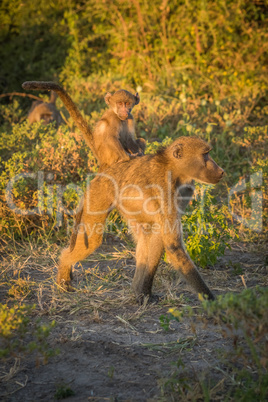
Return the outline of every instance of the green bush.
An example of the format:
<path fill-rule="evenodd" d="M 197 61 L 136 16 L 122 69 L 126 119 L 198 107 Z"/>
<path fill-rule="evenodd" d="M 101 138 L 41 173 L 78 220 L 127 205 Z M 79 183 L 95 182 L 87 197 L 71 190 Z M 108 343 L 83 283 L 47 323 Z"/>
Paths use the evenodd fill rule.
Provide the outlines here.
<path fill-rule="evenodd" d="M 182 321 L 187 317 L 191 319 L 193 331 L 195 330 L 197 320 L 207 325 L 208 319 L 211 320 L 220 327 L 223 337 L 232 339 L 234 347 L 227 351 L 225 349 L 220 352 L 220 357 L 224 367 L 221 371 L 223 375 L 222 381 L 225 381 L 225 394 L 227 399 L 238 401 L 247 401 L 251 400 L 262 401 L 266 401 L 268 386 L 268 357 L 267 342 L 268 320 L 267 312 L 268 306 L 268 289 L 257 287 L 253 289 L 246 289 L 239 294 L 229 293 L 219 296 L 216 300 L 212 302 L 205 300 L 199 310 L 194 310 L 190 307 L 185 308 L 180 311 L 176 309 L 170 309 L 168 316 L 160 316 L 160 322 L 163 328 L 168 330 L 171 320 Z M 183 388 L 181 387 L 182 379 L 180 371 L 180 367 L 183 363 L 182 358 L 164 387 L 164 393 L 181 394 L 186 393 L 196 385 L 192 378 L 184 379 Z M 209 382 L 213 375 L 212 373 L 206 374 L 207 380 L 202 384 L 203 394 L 203 398 L 210 394 Z M 227 380 L 232 378 L 232 382 Z"/>
<path fill-rule="evenodd" d="M 41 356 L 44 362 L 46 362 L 49 356 L 55 355 L 56 351 L 50 348 L 47 339 L 52 329 L 55 325 L 55 321 L 53 321 L 49 324 L 41 324 L 40 319 L 34 318 L 32 313 L 35 309 L 35 305 L 31 306 L 21 305 L 15 305 L 10 308 L 6 305 L 0 304 L 0 357 L 7 358 L 11 356 L 20 356 L 35 352 L 37 361 L 38 362 Z"/>
<path fill-rule="evenodd" d="M 215 197 L 212 193 L 213 186 L 197 186 L 196 192 L 199 193 L 192 202 L 186 213 L 182 218 L 182 222 L 184 231 L 187 250 L 190 256 L 199 266 L 204 267 L 208 265 L 214 265 L 219 257 L 224 255 L 226 247 L 230 248 L 230 240 L 236 235 L 233 235 L 234 230 L 228 219 L 229 215 L 228 210 L 225 206 L 219 206 Z"/>
<path fill-rule="evenodd" d="M 82 136 L 70 132 L 67 126 L 63 126 L 57 131 L 53 123 L 47 126 L 37 123 L 31 126 L 26 121 L 20 125 L 13 124 L 11 130 L 4 130 L 0 139 L 0 180 L 1 198 L 0 223 L 3 237 L 21 239 L 39 233 L 41 228 L 47 235 L 55 225 L 57 214 L 62 216 L 60 220 L 62 224 L 66 221 L 66 214 L 62 212 L 62 208 L 74 210 L 78 203 L 78 192 L 83 192 L 78 187 L 76 193 L 70 188 L 66 190 L 66 186 L 71 183 L 77 183 L 85 188 L 86 180 L 89 171 L 96 169 L 96 162 L 82 141 Z M 24 216 L 23 211 L 27 209 L 35 211 L 32 215 Z M 10 182 L 16 178 L 15 183 Z M 8 191 L 8 185 L 10 185 L 10 191 Z M 58 203 L 55 202 L 58 195 Z M 9 207 L 6 202 L 9 201 Z"/>
<path fill-rule="evenodd" d="M 141 86 L 147 91 L 154 91 L 160 88 L 162 93 L 170 94 L 176 92 L 178 96 L 183 92 L 188 96 L 212 96 L 217 99 L 239 93 L 239 99 L 246 97 L 255 98 L 265 91 L 267 80 L 265 55 L 267 39 L 267 33 L 265 29 L 265 7 L 263 3 L 243 0 L 238 3 L 234 0 L 217 2 L 210 0 L 203 2 L 196 0 L 190 2 L 158 0 L 152 4 L 138 0 L 103 1 L 97 3 L 92 0 L 85 1 L 64 0 L 48 1 L 42 0 L 38 4 L 29 0 L 3 0 L 0 10 L 1 33 L 0 37 L 1 85 L 8 91 L 19 88 L 24 79 L 51 79 L 57 76 L 68 85 L 75 86 L 77 79 L 86 78 L 91 75 L 99 76 L 104 74 L 125 77 L 134 87 Z"/>

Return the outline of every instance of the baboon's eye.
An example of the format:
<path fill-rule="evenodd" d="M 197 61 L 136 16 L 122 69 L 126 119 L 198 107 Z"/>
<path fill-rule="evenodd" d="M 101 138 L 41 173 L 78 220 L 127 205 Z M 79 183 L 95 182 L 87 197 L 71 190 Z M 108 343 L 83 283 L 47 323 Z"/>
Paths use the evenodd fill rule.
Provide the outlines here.
<path fill-rule="evenodd" d="M 131 105 L 128 101 L 126 104 L 127 107 L 130 107 Z"/>
<path fill-rule="evenodd" d="M 206 163 L 208 161 L 209 157 L 209 152 L 207 152 L 203 154 L 204 160 Z"/>
<path fill-rule="evenodd" d="M 123 104 L 123 102 L 118 102 L 117 104 L 120 106 L 124 105 Z"/>

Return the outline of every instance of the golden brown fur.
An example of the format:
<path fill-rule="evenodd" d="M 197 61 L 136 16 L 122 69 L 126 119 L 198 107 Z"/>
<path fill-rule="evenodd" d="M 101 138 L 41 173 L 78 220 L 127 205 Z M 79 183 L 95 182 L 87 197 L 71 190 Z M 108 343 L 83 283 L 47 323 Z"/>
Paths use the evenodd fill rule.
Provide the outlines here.
<path fill-rule="evenodd" d="M 202 278 L 185 250 L 180 219 L 182 213 L 189 200 L 183 199 L 184 195 L 191 196 L 193 189 L 193 180 L 215 184 L 220 180 L 224 172 L 213 160 L 209 155 L 210 146 L 202 140 L 192 137 L 182 137 L 174 141 L 171 145 L 152 156 L 145 156 L 128 161 L 114 164 L 94 178 L 86 192 L 72 238 L 71 246 L 64 249 L 61 255 L 57 279 L 58 284 L 70 289 L 72 265 L 85 258 L 101 245 L 106 218 L 112 209 L 116 208 L 127 221 L 137 244 L 136 253 L 136 270 L 133 282 L 133 288 L 138 300 L 142 302 L 146 296 L 151 297 L 153 280 L 164 248 L 169 260 L 175 269 L 180 271 L 196 292 L 202 293 L 212 300 L 214 297 Z"/>
<path fill-rule="evenodd" d="M 38 90 L 42 89 L 55 91 L 61 99 L 78 127 L 84 135 L 85 140 L 93 152 L 99 163 L 101 170 L 103 170 L 114 163 L 121 161 L 127 161 L 138 155 L 143 155 L 146 144 L 145 140 L 141 139 L 136 139 L 133 117 L 131 111 L 135 105 L 139 103 L 139 94 L 133 95 L 129 92 L 125 90 L 119 90 L 113 95 L 109 93 L 105 95 L 105 100 L 110 109 L 105 112 L 101 119 L 97 124 L 93 132 L 66 91 L 57 84 L 52 82 L 42 82 L 33 81 L 26 82 L 21 86 L 25 89 L 29 89 Z"/>

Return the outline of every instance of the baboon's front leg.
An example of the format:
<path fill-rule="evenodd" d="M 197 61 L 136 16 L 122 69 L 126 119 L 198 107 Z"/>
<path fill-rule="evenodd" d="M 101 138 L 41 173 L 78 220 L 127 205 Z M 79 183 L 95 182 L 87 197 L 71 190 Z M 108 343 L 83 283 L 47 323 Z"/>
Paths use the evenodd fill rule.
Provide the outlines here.
<path fill-rule="evenodd" d="M 162 229 L 163 229 L 163 240 L 166 253 L 168 260 L 172 264 L 174 268 L 179 270 L 185 278 L 187 282 L 191 285 L 196 292 L 206 295 L 209 299 L 213 300 L 214 296 L 202 278 L 186 251 L 183 241 L 183 233 L 181 223 L 179 219 L 170 219 L 170 221 L 167 217 L 165 224 Z"/>
<path fill-rule="evenodd" d="M 172 264 L 174 268 L 179 270 L 185 278 L 187 282 L 191 285 L 196 292 L 206 295 L 210 300 L 214 300 L 214 296 L 204 281 L 196 268 L 194 264 L 184 249 L 184 248 L 180 241 L 176 240 L 167 244 L 166 245 L 166 252 L 168 260 Z"/>
<path fill-rule="evenodd" d="M 161 234 L 149 234 L 143 233 L 143 228 L 141 227 L 137 238 L 136 259 L 136 269 L 134 277 L 132 286 L 138 300 L 141 304 L 146 296 L 151 297 L 152 286 L 154 277 L 162 254 L 163 248 L 163 244 Z"/>

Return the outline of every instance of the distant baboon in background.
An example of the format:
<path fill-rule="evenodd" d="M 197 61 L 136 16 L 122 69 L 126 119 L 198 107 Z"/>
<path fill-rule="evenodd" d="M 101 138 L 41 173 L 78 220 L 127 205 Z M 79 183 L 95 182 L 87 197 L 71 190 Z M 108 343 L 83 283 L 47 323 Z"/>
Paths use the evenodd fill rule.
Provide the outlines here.
<path fill-rule="evenodd" d="M 136 252 L 136 269 L 133 282 L 133 288 L 138 300 L 142 302 L 146 296 L 150 297 L 154 278 L 164 248 L 168 259 L 175 269 L 180 271 L 196 292 L 205 294 L 210 299 L 214 299 L 213 295 L 201 277 L 185 249 L 180 218 L 186 205 L 185 194 L 191 196 L 193 188 L 193 180 L 209 184 L 216 184 L 222 177 L 224 172 L 209 155 L 210 147 L 205 141 L 194 137 L 181 137 L 165 149 L 161 150 L 154 155 L 148 155 L 125 162 L 121 162 L 114 164 L 98 175 L 92 180 L 85 194 L 78 214 L 69 247 L 62 251 L 58 270 L 57 283 L 71 291 L 72 265 L 88 256 L 101 245 L 106 218 L 115 207 L 126 220 L 137 243 Z M 191 191 L 186 190 L 191 187 Z"/>
<path fill-rule="evenodd" d="M 138 104 L 140 100 L 138 93 L 134 95 L 125 90 L 119 90 L 113 94 L 107 93 L 105 97 L 105 102 L 111 108 L 104 113 L 93 132 L 66 91 L 57 84 L 52 82 L 43 82 L 31 81 L 23 83 L 22 88 L 30 90 L 38 90 L 42 89 L 55 91 L 59 96 L 65 105 L 71 116 L 83 134 L 86 142 L 89 146 L 97 159 L 101 169 L 103 170 L 114 163 L 121 161 L 127 161 L 136 156 L 140 156 L 144 154 L 146 142 L 143 138 L 136 139 L 134 124 L 134 120 L 131 112 L 134 106 Z"/>
<path fill-rule="evenodd" d="M 63 121 L 59 111 L 57 109 L 55 104 L 57 96 L 56 92 L 55 94 L 52 90 L 50 98 L 50 102 L 39 101 L 39 100 L 33 102 L 29 112 L 28 115 L 28 119 L 30 124 L 41 121 L 45 124 L 48 124 L 54 121 L 56 121 L 56 126 L 58 127 Z"/>

